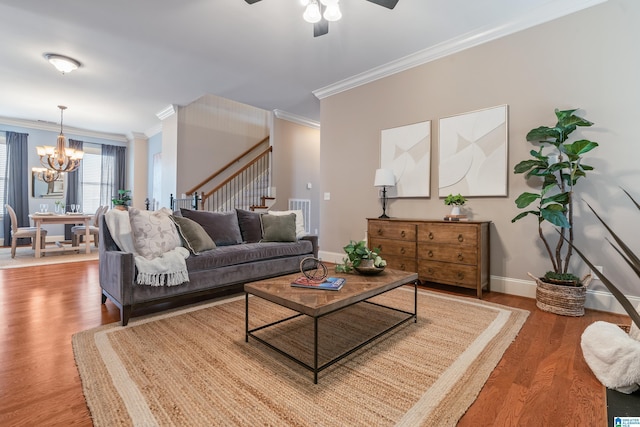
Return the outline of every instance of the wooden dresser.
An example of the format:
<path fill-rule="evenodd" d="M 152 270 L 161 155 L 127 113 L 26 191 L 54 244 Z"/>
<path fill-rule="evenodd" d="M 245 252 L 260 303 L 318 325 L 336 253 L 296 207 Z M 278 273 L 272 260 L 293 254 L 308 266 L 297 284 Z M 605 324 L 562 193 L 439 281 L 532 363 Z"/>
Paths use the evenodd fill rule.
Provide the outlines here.
<path fill-rule="evenodd" d="M 370 248 L 380 247 L 381 253 L 390 268 L 417 272 L 420 280 L 468 288 L 476 290 L 477 297 L 481 298 L 483 289 L 490 290 L 489 272 L 490 260 L 489 231 L 490 221 L 469 221 L 453 222 L 437 220 L 399 219 L 394 218 L 386 219 L 370 218 L 368 222 L 368 243 Z"/>

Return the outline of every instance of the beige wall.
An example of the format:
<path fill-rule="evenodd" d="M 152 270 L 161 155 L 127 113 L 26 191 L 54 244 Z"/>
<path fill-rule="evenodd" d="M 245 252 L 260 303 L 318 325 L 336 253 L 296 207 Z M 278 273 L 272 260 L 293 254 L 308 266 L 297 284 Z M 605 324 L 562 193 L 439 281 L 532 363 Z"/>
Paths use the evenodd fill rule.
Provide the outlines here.
<path fill-rule="evenodd" d="M 288 198 L 311 199 L 310 220 L 310 231 L 315 234 L 319 227 L 320 189 L 320 130 L 294 123 L 290 121 L 276 118 L 273 127 L 274 148 L 273 155 L 272 181 L 275 189 L 276 201 L 273 208 L 279 210 L 288 210 Z M 311 189 L 306 187 L 311 183 Z"/>
<path fill-rule="evenodd" d="M 581 108 L 581 114 L 595 123 L 594 127 L 573 134 L 597 141 L 602 145 L 588 155 L 587 163 L 596 167 L 596 172 L 579 184 L 578 195 L 604 214 L 636 249 L 640 250 L 639 228 L 631 225 L 640 221 L 640 215 L 620 190 L 622 185 L 640 200 L 639 175 L 640 143 L 637 124 L 640 117 L 640 57 L 636 43 L 640 38 L 640 2 L 629 0 L 611 0 L 606 3 L 350 90 L 321 100 L 321 192 L 331 192 L 331 200 L 321 203 L 321 244 L 325 253 L 338 254 L 349 239 L 359 239 L 365 236 L 366 218 L 380 216 L 381 206 L 373 181 L 375 169 L 379 167 L 380 130 L 432 119 L 431 197 L 427 199 L 397 199 L 391 201 L 388 212 L 392 217 L 441 218 L 449 210 L 438 197 L 438 118 L 504 104 L 509 105 L 509 172 L 508 197 L 476 198 L 469 200 L 468 207 L 474 219 L 491 220 L 491 262 L 492 286 L 506 291 L 530 284 L 526 271 L 540 274 L 551 268 L 537 235 L 536 221 L 531 217 L 514 224 L 510 220 L 519 213 L 513 200 L 528 187 L 523 177 L 512 173 L 514 165 L 527 157 L 532 145 L 525 140 L 526 133 L 535 126 L 555 124 L 554 108 Z M 629 295 L 640 296 L 640 287 L 612 249 L 603 245 L 603 232 L 583 203 L 578 202 L 576 241 Z M 572 262 L 580 274 L 588 270 L 575 256 Z M 595 291 L 605 289 L 601 283 L 594 282 Z"/>
<path fill-rule="evenodd" d="M 208 176 L 269 135 L 269 126 L 271 118 L 271 112 L 234 101 L 212 95 L 207 95 L 178 110 L 178 146 L 176 163 L 177 171 L 176 193 L 178 197 L 199 183 Z"/>

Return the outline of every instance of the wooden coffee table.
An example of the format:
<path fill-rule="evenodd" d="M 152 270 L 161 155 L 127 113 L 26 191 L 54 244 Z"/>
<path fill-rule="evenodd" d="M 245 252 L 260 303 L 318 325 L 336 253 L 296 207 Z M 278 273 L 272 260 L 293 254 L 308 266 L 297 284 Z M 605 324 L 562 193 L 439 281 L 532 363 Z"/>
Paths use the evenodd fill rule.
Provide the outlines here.
<path fill-rule="evenodd" d="M 292 287 L 291 282 L 302 274 L 298 273 L 245 284 L 245 341 L 248 342 L 250 336 L 293 361 L 314 373 L 314 383 L 317 384 L 319 372 L 401 325 L 412 319 L 417 323 L 417 273 L 410 273 L 397 270 L 387 269 L 380 274 L 373 276 L 365 276 L 357 274 L 331 274 L 332 277 L 342 277 L 347 278 L 344 287 L 338 291 L 312 289 Z M 323 364 L 319 366 L 318 361 L 318 320 L 329 314 L 361 302 L 372 304 L 397 312 L 403 313 L 407 315 L 383 331 Z M 314 361 L 312 366 L 300 360 L 289 353 L 273 345 L 253 333 L 305 315 L 314 318 L 314 344 L 313 355 Z M 251 294 L 299 313 L 289 317 L 251 329 L 249 329 L 249 294 Z M 414 285 L 414 306 L 412 312 L 367 301 L 368 299 L 410 283 Z"/>

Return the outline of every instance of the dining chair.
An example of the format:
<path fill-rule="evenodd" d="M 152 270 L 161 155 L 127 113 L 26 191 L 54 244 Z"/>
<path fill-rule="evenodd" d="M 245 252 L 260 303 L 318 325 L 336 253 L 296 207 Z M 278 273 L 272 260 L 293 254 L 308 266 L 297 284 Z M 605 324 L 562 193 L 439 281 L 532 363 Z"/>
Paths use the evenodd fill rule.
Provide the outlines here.
<path fill-rule="evenodd" d="M 12 239 L 11 246 L 11 257 L 15 258 L 17 243 L 18 238 L 30 238 L 32 242 L 32 248 L 36 250 L 36 239 L 37 227 L 19 227 L 16 214 L 12 207 L 5 203 L 5 208 L 9 214 L 11 221 L 11 235 Z M 41 238 L 40 247 L 45 248 L 46 237 L 47 235 L 47 230 L 41 228 L 40 236 Z"/>
<path fill-rule="evenodd" d="M 100 215 L 106 213 L 108 206 L 99 206 L 96 211 L 89 227 L 89 233 L 93 236 L 95 248 L 99 246 L 99 219 Z M 71 228 L 72 240 L 72 247 L 78 246 L 83 240 L 83 238 L 86 234 L 86 227 L 83 225 L 76 225 Z"/>

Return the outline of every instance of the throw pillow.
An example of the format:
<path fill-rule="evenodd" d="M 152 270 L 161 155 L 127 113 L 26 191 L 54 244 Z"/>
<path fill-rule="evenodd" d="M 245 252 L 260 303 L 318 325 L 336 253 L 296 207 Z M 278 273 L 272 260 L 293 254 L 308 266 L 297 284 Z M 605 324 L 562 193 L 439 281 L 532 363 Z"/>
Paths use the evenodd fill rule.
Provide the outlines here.
<path fill-rule="evenodd" d="M 181 245 L 180 237 L 173 222 L 170 220 L 171 211 L 167 208 L 163 208 L 157 211 L 149 211 L 129 208 L 129 218 L 131 227 L 134 246 L 137 253 L 148 259 L 152 259 L 172 250 Z"/>
<path fill-rule="evenodd" d="M 297 240 L 296 233 L 296 217 L 294 213 L 287 215 L 278 215 L 262 214 L 261 216 L 263 232 L 262 242 L 294 242 Z"/>
<path fill-rule="evenodd" d="M 244 242 L 249 243 L 254 243 L 259 242 L 262 238 L 262 227 L 259 213 L 240 209 L 236 209 L 240 231 Z"/>
<path fill-rule="evenodd" d="M 235 211 L 223 212 L 218 212 L 200 211 L 185 209 L 180 209 L 182 216 L 190 219 L 201 225 L 217 246 L 227 246 L 242 243 L 242 237 L 238 223 L 238 219 Z"/>
<path fill-rule="evenodd" d="M 299 238 L 307 234 L 305 230 L 303 211 L 301 210 L 288 210 L 286 211 L 269 211 L 269 214 L 274 215 L 288 215 L 292 213 L 296 214 L 295 224 L 296 222 L 296 237 Z"/>
<path fill-rule="evenodd" d="M 215 243 L 202 227 L 196 222 L 188 218 L 172 215 L 171 218 L 175 224 L 179 233 L 182 238 L 184 245 L 189 251 L 195 255 L 199 255 L 201 252 L 212 249 L 216 247 Z"/>

